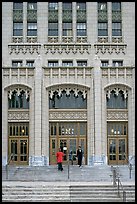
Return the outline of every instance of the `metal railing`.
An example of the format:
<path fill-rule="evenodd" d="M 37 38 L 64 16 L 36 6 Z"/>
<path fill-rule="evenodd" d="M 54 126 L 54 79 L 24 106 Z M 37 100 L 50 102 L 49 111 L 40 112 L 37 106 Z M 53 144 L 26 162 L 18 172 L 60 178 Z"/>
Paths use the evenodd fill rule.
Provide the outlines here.
<path fill-rule="evenodd" d="M 8 166 L 11 161 L 13 161 L 14 156 L 12 152 L 9 156 L 6 166 L 6 179 L 8 179 Z"/>
<path fill-rule="evenodd" d="M 120 188 L 121 188 L 123 195 L 122 194 L 123 198 L 123 202 L 126 202 L 126 191 L 124 189 L 119 177 L 117 179 L 118 185 L 117 183 L 118 191 L 118 196 L 121 197 L 120 192 L 121 194 Z"/>
<path fill-rule="evenodd" d="M 123 202 L 126 202 L 126 192 L 123 187 L 122 182 L 121 184 L 120 178 L 117 171 L 117 168 L 114 168 L 112 165 L 111 169 L 112 167 L 113 179 L 113 186 L 116 187 L 117 187 L 118 192 L 117 190 L 118 196 L 119 197 L 121 197 L 121 192 L 123 195 L 122 194 L 123 200 Z"/>
<path fill-rule="evenodd" d="M 129 177 L 131 180 L 131 172 L 133 168 L 132 169 L 132 165 L 130 161 L 126 155 L 125 160 L 127 161 L 129 170 Z"/>

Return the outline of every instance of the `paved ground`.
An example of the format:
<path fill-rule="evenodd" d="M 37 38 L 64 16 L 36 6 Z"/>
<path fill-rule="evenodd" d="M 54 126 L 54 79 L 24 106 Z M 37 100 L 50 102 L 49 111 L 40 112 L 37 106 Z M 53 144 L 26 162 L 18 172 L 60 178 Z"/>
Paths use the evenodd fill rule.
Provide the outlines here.
<path fill-rule="evenodd" d="M 3 167 L 2 174 L 2 181 L 7 181 L 5 180 L 12 181 L 34 181 L 61 182 L 90 182 L 102 182 L 113 183 L 112 168 L 112 167 L 107 165 L 93 166 L 88 166 L 86 165 L 81 168 L 78 167 L 80 166 L 74 165 L 67 165 L 63 166 L 64 170 L 62 172 L 57 170 L 57 166 L 56 165 L 53 165 L 49 166 L 42 167 L 18 166 L 9 166 L 6 174 L 5 167 Z M 121 182 L 127 183 L 135 183 L 135 167 L 134 165 L 131 172 L 126 164 L 121 166 L 119 166 L 113 167 L 117 169 L 118 175 L 120 178 Z"/>

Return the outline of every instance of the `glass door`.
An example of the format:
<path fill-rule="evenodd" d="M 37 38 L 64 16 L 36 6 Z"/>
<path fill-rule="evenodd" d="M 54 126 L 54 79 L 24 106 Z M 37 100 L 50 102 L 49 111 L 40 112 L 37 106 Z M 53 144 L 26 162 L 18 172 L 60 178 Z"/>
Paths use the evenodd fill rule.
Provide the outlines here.
<path fill-rule="evenodd" d="M 111 165 L 127 164 L 128 160 L 127 157 L 128 159 L 127 138 L 127 123 L 109 123 L 108 126 L 108 164 Z"/>

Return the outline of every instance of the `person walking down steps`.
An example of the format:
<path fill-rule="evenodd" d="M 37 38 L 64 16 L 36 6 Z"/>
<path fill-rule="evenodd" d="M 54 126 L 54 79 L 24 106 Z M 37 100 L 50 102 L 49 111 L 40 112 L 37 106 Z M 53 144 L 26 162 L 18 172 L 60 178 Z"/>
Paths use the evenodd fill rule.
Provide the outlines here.
<path fill-rule="evenodd" d="M 58 166 L 58 170 L 61 171 L 63 171 L 62 163 L 64 154 L 61 150 L 61 148 L 59 148 L 59 150 L 56 154 L 57 162 Z"/>
<path fill-rule="evenodd" d="M 82 161 L 83 153 L 80 145 L 77 151 L 78 164 L 81 169 Z"/>

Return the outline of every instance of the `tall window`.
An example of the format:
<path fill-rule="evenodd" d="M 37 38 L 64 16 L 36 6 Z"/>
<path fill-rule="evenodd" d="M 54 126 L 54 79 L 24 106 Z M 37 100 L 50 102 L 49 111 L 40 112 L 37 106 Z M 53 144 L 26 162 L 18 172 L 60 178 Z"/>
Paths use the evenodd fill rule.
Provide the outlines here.
<path fill-rule="evenodd" d="M 121 2 L 112 2 L 112 36 L 122 36 L 122 25 L 121 10 Z"/>
<path fill-rule="evenodd" d="M 13 36 L 23 36 L 23 3 L 15 3 L 14 1 L 13 6 Z"/>
<path fill-rule="evenodd" d="M 56 2 L 49 2 L 48 5 L 48 36 L 58 36 L 58 3 Z"/>
<path fill-rule="evenodd" d="M 86 2 L 77 2 L 76 4 L 77 4 L 76 6 L 77 10 L 77 26 L 76 24 L 77 30 L 77 36 L 86 36 L 87 34 L 87 25 L 86 20 L 87 22 L 86 17 Z"/>
<path fill-rule="evenodd" d="M 28 2 L 27 5 L 27 36 L 37 36 L 37 3 L 35 2 L 36 3 L 32 2 Z"/>
<path fill-rule="evenodd" d="M 98 2 L 98 36 L 108 36 L 108 24 L 107 9 L 107 3 L 105 2 Z"/>
<path fill-rule="evenodd" d="M 62 35 L 65 36 L 72 36 L 72 3 L 70 2 L 63 2 L 62 5 Z"/>

